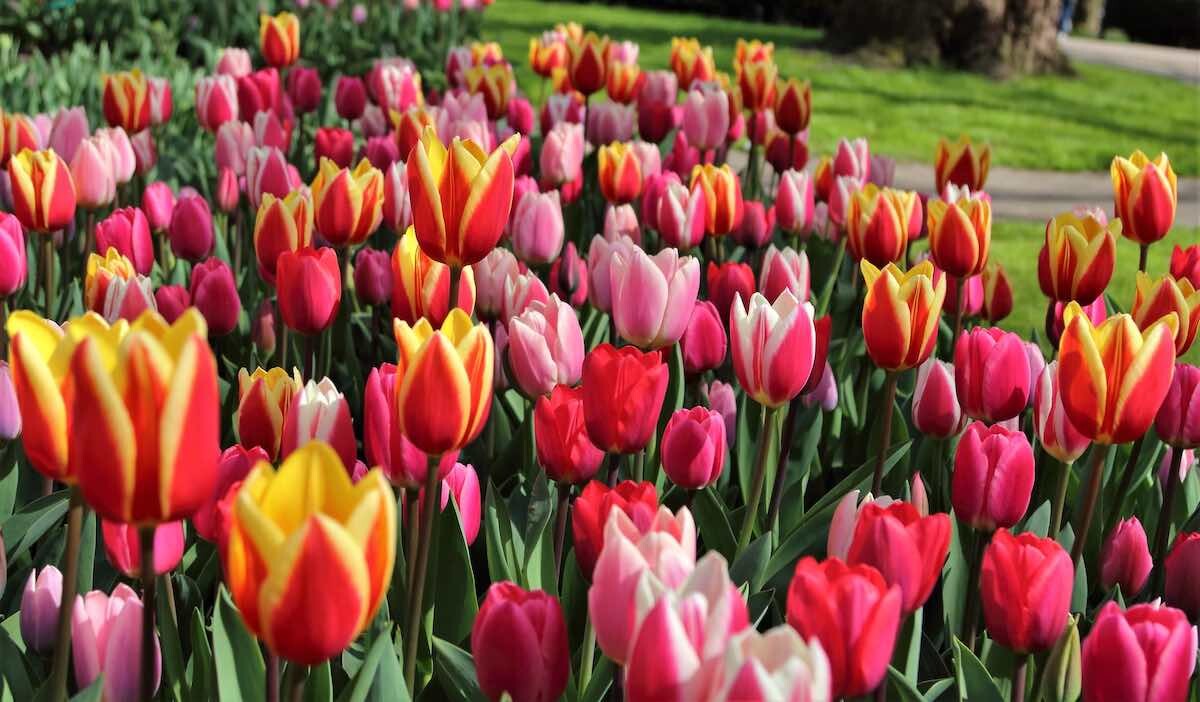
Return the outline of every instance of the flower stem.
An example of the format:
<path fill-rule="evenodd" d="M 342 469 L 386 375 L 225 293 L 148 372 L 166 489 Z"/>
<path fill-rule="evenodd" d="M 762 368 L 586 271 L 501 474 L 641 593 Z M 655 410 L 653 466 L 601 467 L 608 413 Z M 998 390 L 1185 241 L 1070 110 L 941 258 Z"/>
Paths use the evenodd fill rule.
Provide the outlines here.
<path fill-rule="evenodd" d="M 138 527 L 140 547 L 140 565 L 143 594 L 140 682 L 140 699 L 144 702 L 148 702 L 153 698 L 155 683 L 155 632 L 156 588 L 154 564 L 154 545 L 155 527 Z"/>
<path fill-rule="evenodd" d="M 1148 261 L 1148 254 L 1149 244 L 1141 244 L 1139 250 L 1139 266 L 1138 270 L 1141 272 L 1146 272 Z"/>
<path fill-rule="evenodd" d="M 883 409 L 883 423 L 877 460 L 872 485 L 872 492 L 875 496 L 880 494 L 886 457 L 891 440 L 894 405 L 898 375 L 895 371 L 889 371 L 886 378 L 884 395 L 885 405 Z"/>
<path fill-rule="evenodd" d="M 268 702 L 279 702 L 280 686 L 280 663 L 278 657 L 268 649 L 266 660 L 266 698 Z"/>
<path fill-rule="evenodd" d="M 1104 469 L 1104 463 L 1109 452 L 1109 446 L 1096 445 L 1093 449 L 1094 455 L 1088 479 L 1087 489 L 1079 526 L 1072 549 L 1072 561 L 1077 569 L 1086 542 L 1100 491 Z"/>
<path fill-rule="evenodd" d="M 558 501 L 554 537 L 554 546 L 556 582 L 562 579 L 562 556 L 564 548 L 566 528 L 570 509 L 571 485 L 567 483 L 559 483 L 557 487 L 558 491 Z"/>
<path fill-rule="evenodd" d="M 42 255 L 41 262 L 42 266 L 43 298 L 45 317 L 50 320 L 55 321 L 56 309 L 56 291 L 54 285 L 54 247 L 52 235 L 47 234 L 42 237 Z"/>
<path fill-rule="evenodd" d="M 1176 447 L 1172 447 L 1171 469 L 1166 478 L 1163 488 L 1163 503 L 1156 528 L 1154 547 L 1154 563 L 1157 567 L 1156 586 L 1161 584 L 1161 577 L 1164 571 L 1163 564 L 1170 533 L 1171 515 L 1177 487 L 1180 482 L 1179 475 L 1182 465 L 1184 450 Z"/>
<path fill-rule="evenodd" d="M 955 325 L 950 348 L 950 354 L 952 359 L 956 347 L 957 341 L 962 332 L 964 312 L 966 306 L 964 296 L 966 279 L 961 277 L 955 279 L 956 295 Z"/>
<path fill-rule="evenodd" d="M 737 553 L 741 553 L 748 544 L 752 535 L 760 502 L 765 485 L 766 461 L 770 445 L 774 437 L 775 423 L 775 418 L 778 408 L 766 407 L 763 412 L 762 429 L 757 450 L 757 454 L 750 495 L 748 497 L 747 506 L 738 541 Z"/>
<path fill-rule="evenodd" d="M 1024 702 L 1027 684 L 1026 680 L 1027 676 L 1028 660 L 1028 655 L 1019 655 L 1012 679 L 1011 702 Z"/>
<path fill-rule="evenodd" d="M 419 490 L 415 488 L 407 488 L 405 506 L 406 512 L 404 526 L 406 532 L 405 551 L 406 564 L 407 568 L 406 572 L 407 602 L 411 600 L 414 579 L 420 515 Z M 409 626 L 406 621 L 404 626 Z"/>
<path fill-rule="evenodd" d="M 963 643 L 974 653 L 979 612 L 980 600 L 978 584 L 980 576 L 981 564 L 984 550 L 990 538 L 990 534 L 983 532 L 976 532 L 968 562 L 969 572 L 963 623 Z"/>
<path fill-rule="evenodd" d="M 413 581 L 411 585 L 411 596 L 405 636 L 405 679 L 411 698 L 415 690 L 415 682 L 417 647 L 421 627 L 420 622 L 423 609 L 424 586 L 428 567 L 429 554 L 434 534 L 434 525 L 440 494 L 438 475 L 439 456 L 430 456 L 428 465 L 420 514 L 420 530 Z"/>
<path fill-rule="evenodd" d="M 589 616 L 585 622 L 584 642 L 582 651 L 579 675 L 579 683 L 578 688 L 581 694 L 586 691 L 591 678 L 596 640 L 596 633 Z"/>
<path fill-rule="evenodd" d="M 797 418 L 801 404 L 797 397 L 789 403 L 783 426 L 769 510 L 767 517 L 767 523 L 772 530 L 776 530 L 782 499 L 782 495 L 786 485 L 786 478 L 788 462 Z M 688 500 L 690 505 L 691 496 L 689 492 Z"/>
<path fill-rule="evenodd" d="M 1073 463 L 1065 463 L 1055 460 L 1061 468 L 1052 509 L 1049 537 L 1055 540 L 1061 528 L 1061 521 L 1068 485 Z"/>
<path fill-rule="evenodd" d="M 1122 511 L 1124 500 L 1132 483 L 1134 475 L 1137 471 L 1139 460 L 1145 444 L 1147 435 L 1143 434 L 1133 445 L 1129 456 L 1126 462 L 1121 479 L 1116 492 L 1117 503 L 1109 520 L 1110 524 L 1106 532 L 1111 530 L 1120 518 Z"/>
<path fill-rule="evenodd" d="M 289 662 L 284 673 L 282 689 L 283 693 L 282 699 L 291 702 L 300 702 L 303 698 L 308 674 L 309 670 L 307 666 L 296 663 Z"/>
<path fill-rule="evenodd" d="M 55 699 L 67 699 L 67 670 L 70 657 L 72 612 L 77 593 L 78 567 L 82 525 L 85 508 L 79 488 L 74 486 L 69 488 L 70 492 L 67 528 L 67 540 L 62 570 L 63 574 L 62 595 L 60 602 L 56 641 L 52 666 L 52 687 Z"/>

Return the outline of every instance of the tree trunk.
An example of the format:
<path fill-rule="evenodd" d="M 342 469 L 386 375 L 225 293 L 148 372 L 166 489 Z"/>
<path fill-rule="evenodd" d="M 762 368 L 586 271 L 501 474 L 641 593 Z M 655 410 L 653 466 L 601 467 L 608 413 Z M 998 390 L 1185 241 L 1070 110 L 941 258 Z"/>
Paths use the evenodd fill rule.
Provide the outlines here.
<path fill-rule="evenodd" d="M 1105 9 L 1106 0 L 1079 0 L 1074 17 L 1074 29 L 1088 36 L 1099 36 L 1102 26 Z"/>

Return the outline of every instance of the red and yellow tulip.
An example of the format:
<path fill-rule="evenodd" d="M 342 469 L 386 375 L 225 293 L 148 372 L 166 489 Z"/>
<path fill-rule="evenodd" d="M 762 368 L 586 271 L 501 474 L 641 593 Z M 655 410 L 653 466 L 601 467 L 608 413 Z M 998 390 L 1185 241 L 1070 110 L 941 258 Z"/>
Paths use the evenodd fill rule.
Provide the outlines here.
<path fill-rule="evenodd" d="M 335 247 L 359 244 L 377 230 L 382 221 L 384 196 L 383 177 L 381 172 L 366 159 L 362 159 L 354 169 L 342 168 L 328 158 L 322 158 L 319 171 L 311 185 L 314 212 L 313 216 L 317 231 Z"/>
<path fill-rule="evenodd" d="M 553 73 L 554 69 L 566 66 L 571 59 L 565 37 L 561 35 L 549 36 L 535 37 L 530 39 L 529 58 L 529 67 L 538 75 L 544 78 L 549 78 Z"/>
<path fill-rule="evenodd" d="M 593 32 L 589 32 L 577 40 L 568 41 L 570 58 L 568 75 L 573 88 L 588 97 L 606 86 L 610 40 L 607 36 L 599 36 Z"/>
<path fill-rule="evenodd" d="M 1128 239 L 1142 245 L 1148 245 L 1163 238 L 1174 224 L 1178 195 L 1177 178 L 1165 153 L 1161 153 L 1152 161 L 1140 149 L 1127 158 L 1118 156 L 1113 159 L 1110 170 L 1114 193 L 1115 214 L 1122 220 L 1122 234 Z"/>
<path fill-rule="evenodd" d="M 719 167 L 711 164 L 693 166 L 690 186 L 692 190 L 698 187 L 703 189 L 707 206 L 705 221 L 705 230 L 708 235 L 718 236 L 730 233 L 741 220 L 744 204 L 739 179 L 728 164 Z"/>
<path fill-rule="evenodd" d="M 934 162 L 936 187 L 939 194 L 944 193 L 947 183 L 968 188 L 973 192 L 983 189 L 987 178 L 990 161 L 990 146 L 986 144 L 973 144 L 968 136 L 963 135 L 953 144 L 944 138 L 940 140 L 936 149 Z"/>
<path fill-rule="evenodd" d="M 811 84 L 807 81 L 802 82 L 795 78 L 778 81 L 775 92 L 774 114 L 777 126 L 785 132 L 793 136 L 803 131 L 808 127 L 811 116 Z"/>
<path fill-rule="evenodd" d="M 226 581 L 245 624 L 275 655 L 301 665 L 314 665 L 332 657 L 349 645 L 373 618 L 386 593 L 394 564 L 396 535 L 395 497 L 379 469 L 373 469 L 354 485 L 335 451 L 326 442 L 312 441 L 291 454 L 277 470 L 264 461 L 252 469 L 234 498 L 223 562 Z"/>
<path fill-rule="evenodd" d="M 196 308 L 189 308 L 170 326 L 157 312 L 146 311 L 131 325 L 114 352 L 95 334 L 82 339 L 73 353 L 70 371 L 74 395 L 71 410 L 70 463 L 86 500 L 102 518 L 147 526 L 190 516 L 210 498 L 215 486 L 219 444 L 220 411 L 215 358 L 207 342 L 205 319 Z"/>
<path fill-rule="evenodd" d="M 747 64 L 760 61 L 773 61 L 775 47 L 773 42 L 763 42 L 757 39 L 753 39 L 749 41 L 739 37 L 735 46 L 735 53 L 733 62 L 735 69 L 743 67 Z"/>
<path fill-rule="evenodd" d="M 617 142 L 600 147 L 598 155 L 598 175 L 602 194 L 607 202 L 614 205 L 632 202 L 641 192 L 643 180 L 640 161 L 630 144 Z"/>
<path fill-rule="evenodd" d="M 272 17 L 266 14 L 260 14 L 260 28 L 259 32 L 260 50 L 266 63 L 275 68 L 283 68 L 291 65 L 298 59 L 300 48 L 300 31 L 299 19 L 294 13 L 282 12 Z"/>
<path fill-rule="evenodd" d="M 1089 212 L 1082 217 L 1072 212 L 1064 212 L 1047 222 L 1044 244 L 1039 254 L 1038 273 L 1040 288 L 1047 297 L 1063 302 L 1074 300 L 1083 305 L 1088 305 L 1101 295 L 1111 279 L 1115 265 L 1116 247 L 1115 238 L 1108 224 Z M 1120 223 L 1112 225 L 1119 231 Z"/>
<path fill-rule="evenodd" d="M 701 45 L 698 39 L 692 38 L 672 37 L 669 66 L 676 75 L 679 87 L 687 92 L 694 81 L 710 81 L 715 79 L 716 70 L 711 47 Z"/>
<path fill-rule="evenodd" d="M 1174 337 L 1179 326 L 1179 319 L 1173 312 L 1153 323 L 1142 332 L 1129 314 L 1119 314 L 1108 317 L 1097 328 L 1077 302 L 1070 302 L 1063 313 L 1065 328 L 1059 343 L 1059 377 L 1064 408 L 1071 424 L 1084 436 L 1098 443 L 1107 445 L 1125 443 L 1143 436 L 1153 421 L 1168 391 L 1174 371 L 1175 351 Z"/>
<path fill-rule="evenodd" d="M 925 261 L 904 272 L 892 262 L 881 270 L 865 259 L 860 263 L 867 289 L 862 314 L 862 326 L 868 353 L 877 366 L 889 371 L 901 371 L 918 366 L 930 356 L 936 344 L 938 325 L 946 290 L 944 277 L 938 277 L 935 283 L 933 263 Z"/>
<path fill-rule="evenodd" d="M 492 339 L 484 324 L 473 325 L 468 313 L 456 308 L 451 310 L 438 331 L 424 318 L 413 325 L 395 319 L 394 329 L 398 350 L 395 408 L 397 425 L 408 440 L 425 454 L 438 455 L 462 448 L 478 435 L 487 419 L 490 408 L 493 387 L 494 351 Z"/>
<path fill-rule="evenodd" d="M 127 281 L 134 280 L 138 276 L 134 264 L 115 248 L 109 248 L 103 256 L 96 254 L 90 254 L 87 263 L 84 284 L 84 305 L 90 311 L 103 314 L 109 287 L 114 280 Z"/>
<path fill-rule="evenodd" d="M 151 119 L 151 105 L 148 78 L 137 68 L 130 71 L 106 74 L 102 78 L 102 106 L 105 119 L 110 126 L 123 128 L 131 137 L 149 126 Z"/>
<path fill-rule="evenodd" d="M 6 168 L 10 158 L 18 154 L 25 149 L 36 151 L 40 147 L 41 138 L 36 126 L 27 115 L 16 113 L 6 113 L 0 108 L 0 168 Z"/>
<path fill-rule="evenodd" d="M 744 106 L 752 112 L 757 112 L 775 108 L 778 70 L 775 63 L 769 58 L 762 58 L 742 63 L 735 63 L 737 81 L 741 94 Z"/>
<path fill-rule="evenodd" d="M 505 116 L 514 83 L 512 68 L 506 61 L 489 65 L 477 65 L 466 70 L 465 75 L 467 89 L 472 94 L 482 94 L 489 119 L 495 120 Z"/>
<path fill-rule="evenodd" d="M 948 202 L 940 198 L 931 198 L 928 203 L 927 221 L 932 259 L 938 267 L 955 278 L 965 278 L 980 274 L 987 264 L 990 246 L 992 217 L 989 199 L 971 195 L 965 191 L 959 191 L 955 200 Z"/>
<path fill-rule="evenodd" d="M 238 375 L 238 386 L 239 402 L 234 422 L 240 445 L 247 449 L 261 447 L 273 462 L 279 454 L 284 421 L 288 414 L 293 399 L 303 386 L 302 380 L 297 376 L 290 375 L 282 368 L 277 367 L 266 370 L 260 367 L 252 373 L 240 368 Z"/>
<path fill-rule="evenodd" d="M 417 239 L 425 253 L 435 260 L 454 267 L 470 265 L 480 260 L 495 247 L 509 218 L 514 185 L 514 171 L 512 158 L 521 137 L 513 135 L 488 155 L 473 140 L 454 138 L 448 149 L 439 139 L 433 127 L 427 127 L 420 141 L 414 148 L 407 163 L 413 221 Z"/>
<path fill-rule="evenodd" d="M 413 149 L 420 141 L 425 132 L 426 127 L 431 127 L 435 126 L 434 120 L 423 107 L 413 106 L 402 112 L 391 110 L 389 116 L 401 158 L 407 162 Z"/>
<path fill-rule="evenodd" d="M 391 259 L 393 286 L 391 307 L 393 316 L 410 324 L 416 324 L 419 319 L 428 319 L 432 325 L 441 326 L 450 308 L 450 271 L 449 267 L 428 257 L 422 250 L 416 238 L 413 227 L 410 226 L 394 247 Z M 475 297 L 474 266 L 467 266 L 462 269 L 457 298 L 455 306 L 470 314 L 474 307 Z"/>
<path fill-rule="evenodd" d="M 609 97 L 612 101 L 623 104 L 629 104 L 636 100 L 645 77 L 637 63 L 612 61 L 608 66 L 606 81 L 606 90 Z"/>
<path fill-rule="evenodd" d="M 76 196 L 74 184 L 67 164 L 52 150 L 34 151 L 26 149 L 11 157 L 8 166 L 12 203 L 12 212 L 26 229 L 46 234 L 66 227 L 74 217 L 76 206 Z"/>
<path fill-rule="evenodd" d="M 1176 355 L 1181 356 L 1186 353 L 1195 341 L 1200 324 L 1200 293 L 1187 278 L 1177 279 L 1168 274 L 1155 278 L 1139 271 L 1136 280 L 1136 291 L 1130 313 L 1139 329 L 1147 330 L 1156 322 L 1168 315 L 1175 313 L 1178 323 L 1174 336 Z"/>
<path fill-rule="evenodd" d="M 908 224 L 919 201 L 915 192 L 903 191 L 880 187 L 868 182 L 864 187 L 856 191 L 851 199 L 846 220 L 848 248 L 856 260 L 869 260 L 873 265 L 882 267 L 901 258 L 906 250 L 908 239 Z"/>
<path fill-rule="evenodd" d="M 253 233 L 254 248 L 259 272 L 262 278 L 269 283 L 274 284 L 277 258 L 285 251 L 294 251 L 311 246 L 313 226 L 313 206 L 309 195 L 302 190 L 294 190 L 281 199 L 265 192 L 257 212 Z"/>

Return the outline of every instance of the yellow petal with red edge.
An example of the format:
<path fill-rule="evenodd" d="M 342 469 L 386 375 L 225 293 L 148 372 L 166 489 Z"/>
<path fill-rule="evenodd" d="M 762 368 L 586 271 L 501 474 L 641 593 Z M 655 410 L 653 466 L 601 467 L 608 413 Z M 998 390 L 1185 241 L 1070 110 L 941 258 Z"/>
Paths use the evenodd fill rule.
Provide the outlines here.
<path fill-rule="evenodd" d="M 1137 439 L 1147 431 L 1168 391 L 1174 371 L 1175 353 L 1174 337 L 1177 318 L 1173 312 L 1155 323 L 1138 340 L 1139 344 L 1135 355 L 1123 371 L 1116 396 L 1109 439 L 1110 443 L 1123 443 Z"/>
<path fill-rule="evenodd" d="M 417 448 L 428 454 L 438 455 L 462 447 L 469 420 L 471 397 L 470 382 L 457 351 L 445 334 L 437 332 L 424 344 L 405 371 L 403 380 L 397 395 L 397 411 L 400 429 Z"/>
<path fill-rule="evenodd" d="M 55 479 L 68 480 L 68 421 L 67 410 L 58 382 L 51 372 L 37 345 L 38 333 L 23 333 L 12 338 L 9 351 L 10 366 L 19 409 L 24 422 L 21 439 L 27 457 L 38 471 Z"/>
<path fill-rule="evenodd" d="M 509 150 L 499 147 L 490 154 L 472 177 L 469 194 L 463 208 L 457 234 L 459 238 L 459 254 L 466 254 L 464 262 L 473 263 L 488 253 L 497 243 L 508 219 L 513 193 L 513 167 Z M 520 135 L 513 135 L 508 141 L 519 140 Z"/>
<path fill-rule="evenodd" d="M 405 321 L 400 319 L 393 319 L 393 330 L 398 349 L 398 355 L 397 366 L 398 374 L 402 376 L 405 370 L 411 363 L 427 340 L 433 336 L 434 330 L 427 318 L 423 317 L 412 326 Z"/>
<path fill-rule="evenodd" d="M 347 520 L 355 506 L 355 492 L 341 460 L 329 444 L 319 440 L 306 443 L 286 458 L 257 506 L 265 520 L 269 521 L 283 537 L 300 528 L 310 514 L 324 513 L 339 521 Z M 261 548 L 273 543 L 278 546 L 277 537 L 269 534 L 270 538 L 259 541 L 259 532 L 255 530 L 255 538 Z"/>
<path fill-rule="evenodd" d="M 421 139 L 413 148 L 407 168 L 414 226 L 420 242 L 431 241 L 445 242 L 448 226 L 440 192 L 440 186 L 447 169 L 448 154 L 432 126 L 427 125 Z M 436 252 L 425 252 L 431 255 Z"/>

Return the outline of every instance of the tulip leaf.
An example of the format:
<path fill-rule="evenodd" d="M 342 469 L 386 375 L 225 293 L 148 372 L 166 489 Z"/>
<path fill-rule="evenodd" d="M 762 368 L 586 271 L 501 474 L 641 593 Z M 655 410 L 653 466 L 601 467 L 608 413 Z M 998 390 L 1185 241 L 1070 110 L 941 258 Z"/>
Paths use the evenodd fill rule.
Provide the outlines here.
<path fill-rule="evenodd" d="M 188 687 L 190 692 L 190 699 L 199 702 L 213 699 L 211 688 L 215 671 L 206 628 L 200 608 L 194 608 L 192 612 L 190 641 L 192 653 L 190 664 L 190 674 Z"/>
<path fill-rule="evenodd" d="M 332 680 L 329 660 L 311 669 L 308 675 L 304 690 L 303 702 L 331 702 L 333 698 Z M 407 690 L 403 683 L 396 689 L 395 695 L 404 695 L 403 699 L 407 699 Z"/>
<path fill-rule="evenodd" d="M 955 682 L 954 678 L 945 678 L 935 682 L 925 693 L 924 698 L 925 702 L 935 702 L 941 699 L 944 692 L 954 686 Z"/>
<path fill-rule="evenodd" d="M 346 702 L 365 702 L 369 700 L 389 699 L 398 702 L 409 702 L 406 685 L 393 642 L 385 629 L 376 636 L 350 686 L 340 699 Z"/>
<path fill-rule="evenodd" d="M 1024 521 L 1014 533 L 1029 532 L 1045 539 L 1049 530 L 1051 514 L 1051 502 L 1047 500 L 1034 512 L 1028 517 Z"/>
<path fill-rule="evenodd" d="M 920 607 L 903 622 L 892 659 L 894 665 L 900 665 L 903 676 L 915 680 L 918 673 L 920 653 L 923 629 L 923 616 L 924 608 Z"/>
<path fill-rule="evenodd" d="M 896 697 L 904 702 L 923 702 L 923 697 L 917 689 L 912 681 L 903 673 L 893 666 L 889 666 L 887 672 L 887 679 L 886 683 Z"/>
<path fill-rule="evenodd" d="M 77 592 L 84 593 L 92 591 L 96 554 L 97 530 L 97 520 L 94 512 L 85 508 L 83 522 L 81 526 L 81 535 L 79 555 L 77 585 Z"/>
<path fill-rule="evenodd" d="M 3 690 L 4 694 L 0 699 L 10 700 L 29 700 L 33 698 L 34 692 L 27 663 L 21 647 L 13 638 L 8 626 L 2 626 L 0 630 L 0 679 L 3 683 Z M 5 624 L 11 624 L 14 629 L 18 617 L 15 613 L 6 620 Z"/>
<path fill-rule="evenodd" d="M 729 575 L 735 586 L 749 585 L 749 592 L 757 592 L 761 587 L 762 580 L 765 573 L 764 567 L 770 556 L 772 535 L 767 533 L 760 536 L 749 544 L 744 552 L 739 555 L 729 568 Z"/>
<path fill-rule="evenodd" d="M 972 532 L 961 527 L 958 519 L 951 519 L 952 534 L 947 559 L 942 571 L 942 601 L 946 630 L 948 632 L 960 632 L 969 574 L 967 555 L 971 550 L 970 540 L 973 536 Z"/>
<path fill-rule="evenodd" d="M 711 485 L 696 492 L 691 506 L 691 510 L 705 547 L 718 552 L 728 561 L 735 557 L 736 542 L 725 507 Z"/>
<path fill-rule="evenodd" d="M 76 694 L 70 698 L 70 702 L 98 702 L 102 699 L 104 687 L 103 684 L 103 676 L 101 675 L 94 680 L 91 685 Z"/>
<path fill-rule="evenodd" d="M 452 642 L 462 641 L 469 633 L 478 608 L 473 571 L 470 556 L 460 524 L 456 501 L 451 499 L 437 517 L 434 547 L 430 554 L 430 565 L 425 587 L 427 605 L 434 605 L 433 630 L 436 636 Z"/>
<path fill-rule="evenodd" d="M 615 670 L 614 665 L 608 657 L 601 656 L 594 667 L 587 687 L 582 693 L 581 702 L 600 702 L 606 698 L 613 681 Z"/>
<path fill-rule="evenodd" d="M 228 591 L 222 585 L 213 616 L 213 641 L 216 676 L 219 698 L 223 702 L 230 702 L 234 700 L 265 700 L 265 667 L 261 651 L 253 636 L 248 632 L 235 605 L 230 598 Z"/>
<path fill-rule="evenodd" d="M 169 575 L 156 577 L 156 615 L 160 636 L 163 672 L 163 683 L 160 688 L 160 695 L 162 690 L 169 690 L 172 700 L 189 699 L 184 673 L 184 665 L 179 630 L 172 607 L 172 602 L 167 589 L 172 587 Z"/>
<path fill-rule="evenodd" d="M 0 470 L 3 474 L 0 478 L 0 522 L 12 515 L 16 504 L 19 479 L 18 461 L 16 457 L 20 455 L 20 451 L 12 447 L 16 446 L 16 442 L 7 442 L 4 447 L 0 448 Z"/>
<path fill-rule="evenodd" d="M 954 641 L 954 653 L 956 672 L 959 687 L 960 697 L 975 702 L 1004 702 L 1004 698 L 995 680 L 975 655 L 955 636 Z"/>
<path fill-rule="evenodd" d="M 486 486 L 486 493 L 484 501 L 484 516 L 483 521 L 489 579 L 494 582 L 503 580 L 516 581 L 516 573 L 508 555 L 513 546 L 512 525 L 505 500 L 496 498 L 498 494 L 496 486 L 489 479 Z"/>
<path fill-rule="evenodd" d="M 436 637 L 433 640 L 435 677 L 439 682 L 448 699 L 476 702 L 486 702 L 487 698 L 483 694 L 479 687 L 471 654 L 451 643 Z"/>
<path fill-rule="evenodd" d="M 524 532 L 524 554 L 522 562 L 523 569 L 528 571 L 531 557 L 552 518 L 555 502 L 550 493 L 548 481 L 544 471 L 539 471 L 533 483 L 526 509 L 526 516 Z"/>
<path fill-rule="evenodd" d="M 758 592 L 754 592 L 746 597 L 746 601 L 750 624 L 750 626 L 757 628 L 761 626 L 765 618 L 770 611 L 774 600 L 774 590 L 763 590 Z"/>
<path fill-rule="evenodd" d="M 0 531 L 13 540 L 7 544 L 8 551 L 7 557 L 10 562 L 14 562 L 18 559 L 49 531 L 61 523 L 67 511 L 69 490 L 61 490 L 37 499 L 25 505 L 0 524 Z"/>

